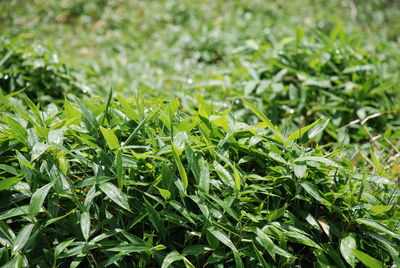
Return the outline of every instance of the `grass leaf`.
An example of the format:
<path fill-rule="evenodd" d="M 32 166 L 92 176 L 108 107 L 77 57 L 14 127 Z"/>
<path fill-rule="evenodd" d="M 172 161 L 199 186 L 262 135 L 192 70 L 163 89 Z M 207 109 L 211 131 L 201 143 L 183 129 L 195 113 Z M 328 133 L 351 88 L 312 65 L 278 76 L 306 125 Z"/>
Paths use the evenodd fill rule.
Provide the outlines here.
<path fill-rule="evenodd" d="M 101 126 L 100 125 L 100 129 L 103 136 L 106 141 L 107 144 L 111 151 L 112 150 L 119 148 L 120 145 L 117 137 L 114 133 L 114 131 L 107 129 Z"/>
<path fill-rule="evenodd" d="M 53 183 L 50 183 L 46 185 L 37 190 L 32 196 L 30 202 L 28 211 L 31 216 L 34 217 L 38 214 L 41 209 L 45 199 L 48 194 L 48 193 L 53 185 Z"/>
<path fill-rule="evenodd" d="M 354 256 L 358 259 L 365 265 L 370 268 L 380 268 L 384 267 L 381 262 L 380 262 L 374 258 L 363 252 L 353 248 L 352 247 L 351 251 Z"/>
<path fill-rule="evenodd" d="M 25 225 L 20 231 L 16 237 L 13 244 L 13 252 L 17 252 L 21 250 L 26 244 L 31 234 L 34 227 L 34 224 L 32 223 Z"/>
<path fill-rule="evenodd" d="M 115 185 L 109 182 L 106 182 L 101 184 L 100 183 L 99 187 L 110 199 L 110 200 L 126 210 L 130 211 L 130 208 L 129 203 L 127 199 L 120 191 Z"/>
<path fill-rule="evenodd" d="M 188 179 L 185 168 L 183 166 L 179 156 L 178 153 L 177 149 L 174 144 L 171 144 L 171 149 L 175 163 L 178 169 L 178 171 L 180 175 L 184 189 L 185 190 L 187 189 L 188 185 Z"/>

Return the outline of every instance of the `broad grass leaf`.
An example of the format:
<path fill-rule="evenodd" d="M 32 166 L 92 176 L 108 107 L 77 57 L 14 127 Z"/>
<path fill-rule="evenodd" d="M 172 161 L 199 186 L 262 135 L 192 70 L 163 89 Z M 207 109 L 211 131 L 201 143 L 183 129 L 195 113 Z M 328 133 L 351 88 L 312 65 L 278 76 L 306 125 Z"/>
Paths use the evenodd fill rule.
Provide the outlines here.
<path fill-rule="evenodd" d="M 0 242 L 1 240 L 3 244 L 9 247 L 11 247 L 14 239 L 15 237 L 15 235 L 11 228 L 4 222 L 2 221 L 0 221 Z"/>
<path fill-rule="evenodd" d="M 240 191 L 241 187 L 241 178 L 239 173 L 235 165 L 234 167 L 234 174 L 235 186 L 237 191 Z"/>
<path fill-rule="evenodd" d="M 138 114 L 124 98 L 119 95 L 117 97 L 119 103 L 122 107 L 125 114 L 128 118 L 130 120 L 134 120 L 134 121 L 138 120 L 139 117 Z"/>
<path fill-rule="evenodd" d="M 208 163 L 201 157 L 198 162 L 200 170 L 199 179 L 199 189 L 206 193 L 208 193 L 210 188 L 210 173 L 208 165 Z"/>
<path fill-rule="evenodd" d="M 185 142 L 185 155 L 188 161 L 188 163 L 189 167 L 197 182 L 200 190 L 206 193 L 210 192 L 209 191 L 210 185 L 210 177 L 208 165 L 207 163 L 202 156 L 196 155 L 195 153 L 187 142 Z"/>
<path fill-rule="evenodd" d="M 165 257 L 161 266 L 161 268 L 166 268 L 170 267 L 172 263 L 183 260 L 184 256 L 180 254 L 180 253 L 176 251 L 172 251 Z"/>
<path fill-rule="evenodd" d="M 88 240 L 89 236 L 90 228 L 91 216 L 89 212 L 87 211 L 82 211 L 80 215 L 80 225 L 83 236 L 86 241 Z"/>
<path fill-rule="evenodd" d="M 182 254 L 187 255 L 197 255 L 202 254 L 206 252 L 208 248 L 206 245 L 190 245 L 192 246 L 188 246 L 183 249 Z"/>
<path fill-rule="evenodd" d="M 113 179 L 112 177 L 103 176 L 99 176 L 97 177 L 91 177 L 87 178 L 82 181 L 78 182 L 76 186 L 78 188 L 88 187 L 89 186 L 102 184 Z"/>
<path fill-rule="evenodd" d="M 392 181 L 387 179 L 387 178 L 376 175 L 368 175 L 367 177 L 367 181 L 370 182 L 372 182 L 376 184 L 395 185 L 394 184 L 396 183 Z"/>
<path fill-rule="evenodd" d="M 222 180 L 228 185 L 234 189 L 235 189 L 235 181 L 230 172 L 226 169 L 221 164 L 216 161 L 214 161 L 214 168 L 217 173 Z"/>
<path fill-rule="evenodd" d="M 202 96 L 198 93 L 196 95 L 196 99 L 199 104 L 198 115 L 207 119 L 209 118 L 209 114 L 210 116 L 213 112 L 211 107 L 207 103 Z"/>
<path fill-rule="evenodd" d="M 37 143 L 33 146 L 31 154 L 31 162 L 32 162 L 38 158 L 45 152 L 46 152 L 50 145 L 41 143 Z"/>
<path fill-rule="evenodd" d="M 382 232 L 392 237 L 394 237 L 400 240 L 400 234 L 395 232 L 391 230 L 387 227 L 371 219 L 363 218 L 359 218 L 355 220 L 355 221 L 360 224 L 363 224 L 370 227 Z"/>
<path fill-rule="evenodd" d="M 55 130 L 50 130 L 48 134 L 48 139 L 49 143 L 53 143 L 61 145 L 63 144 L 64 137 L 63 130 L 61 129 L 57 129 Z"/>
<path fill-rule="evenodd" d="M 205 194 L 207 197 L 211 199 L 216 203 L 223 208 L 225 212 L 235 219 L 236 221 L 240 221 L 240 220 L 236 212 L 231 208 L 230 204 L 228 204 L 228 202 L 224 200 L 222 200 L 216 196 L 208 194 Z"/>
<path fill-rule="evenodd" d="M 311 213 L 309 213 L 305 211 L 301 211 L 302 216 L 303 216 L 308 223 L 314 228 L 317 230 L 321 231 L 321 230 L 320 226 L 318 222 Z"/>
<path fill-rule="evenodd" d="M 228 131 L 229 129 L 229 122 L 226 116 L 211 116 L 210 119 L 211 122 L 218 127 L 222 127 L 224 130 Z"/>
<path fill-rule="evenodd" d="M 351 251 L 352 249 L 356 249 L 356 241 L 353 236 L 354 235 L 349 235 L 340 240 L 340 251 L 343 257 L 346 261 L 351 267 L 354 267 L 356 262 L 355 258 L 352 253 Z"/>
<path fill-rule="evenodd" d="M 42 125 L 35 125 L 34 128 L 34 132 L 29 131 L 28 136 L 28 142 L 29 140 L 33 140 L 37 137 L 42 138 L 47 140 L 50 130 L 49 128 L 41 126 Z M 36 135 L 36 137 L 33 137 L 33 135 Z M 36 142 L 34 144 L 38 142 L 38 140 L 36 140 Z M 32 144 L 32 142 L 30 143 Z"/>
<path fill-rule="evenodd" d="M 75 100 L 75 101 L 78 105 L 81 112 L 82 112 L 82 116 L 81 116 L 83 120 L 82 120 L 85 124 L 87 129 L 91 132 L 92 131 L 98 131 L 99 127 L 100 127 L 99 123 L 96 118 L 94 113 L 88 109 L 87 105 L 86 105 L 78 99 Z"/>
<path fill-rule="evenodd" d="M 54 256 L 57 260 L 57 258 L 69 245 L 75 241 L 75 238 L 72 238 L 61 242 L 58 244 L 57 245 L 54 249 Z"/>
<path fill-rule="evenodd" d="M 54 183 L 52 182 L 38 189 L 32 196 L 30 202 L 28 211 L 31 216 L 34 217 L 38 214 L 40 210 L 49 191 L 50 190 Z"/>
<path fill-rule="evenodd" d="M 17 183 L 22 180 L 22 177 L 12 177 L 8 178 L 4 178 L 0 180 L 0 191 L 7 190 L 11 188 L 11 187 Z"/>
<path fill-rule="evenodd" d="M 189 167 L 196 180 L 197 183 L 199 183 L 200 177 L 200 169 L 199 164 L 198 162 L 200 157 L 197 155 L 195 153 L 191 147 L 188 142 L 185 142 L 185 155 L 187 159 L 188 163 L 188 167 Z"/>
<path fill-rule="evenodd" d="M 166 246 L 162 244 L 159 244 L 151 248 L 152 251 L 155 251 L 153 250 L 158 251 L 165 250 L 167 247 Z"/>
<path fill-rule="evenodd" d="M 162 187 L 162 188 L 167 190 L 170 191 L 172 197 L 176 196 L 175 195 L 176 188 L 174 187 L 175 175 L 172 171 L 167 164 L 164 163 L 161 169 L 161 181 L 158 186 Z"/>
<path fill-rule="evenodd" d="M 188 179 L 185 168 L 184 168 L 179 156 L 178 153 L 177 149 L 174 144 L 171 144 L 171 149 L 173 156 L 175 162 L 178 169 L 178 171 L 180 175 L 184 189 L 185 190 L 187 189 L 188 185 Z"/>
<path fill-rule="evenodd" d="M 178 98 L 176 98 L 174 99 L 168 103 L 168 106 L 169 112 L 171 115 L 171 116 L 175 114 L 178 110 L 180 106 L 180 103 Z"/>
<path fill-rule="evenodd" d="M 146 116 L 131 133 L 128 137 L 123 144 L 125 146 L 129 145 L 129 144 L 132 140 L 137 134 L 139 130 L 143 128 L 148 120 L 149 120 L 158 112 L 159 108 L 160 107 L 158 107 L 154 109 L 148 114 Z"/>
<path fill-rule="evenodd" d="M 151 223 L 155 229 L 163 238 L 165 237 L 165 233 L 164 224 L 162 220 L 161 219 L 159 214 L 151 204 L 145 199 L 144 198 L 144 203 L 149 219 Z"/>
<path fill-rule="evenodd" d="M 138 114 L 124 98 L 119 95 L 117 97 L 119 103 L 122 107 L 122 108 L 129 120 L 133 120 L 135 121 L 139 119 L 139 115 Z"/>
<path fill-rule="evenodd" d="M 189 221 L 194 224 L 195 224 L 195 221 L 194 221 L 192 216 L 190 212 L 188 211 L 186 207 L 177 201 L 173 200 L 169 203 L 169 204 L 181 214 Z"/>
<path fill-rule="evenodd" d="M 101 126 L 100 125 L 100 129 L 103 136 L 106 141 L 107 144 L 111 151 L 112 150 L 119 148 L 120 145 L 118 139 L 113 130 L 110 130 L 105 128 Z"/>
<path fill-rule="evenodd" d="M 168 190 L 157 187 L 156 187 L 158 191 L 159 191 L 161 195 L 164 199 L 164 200 L 168 200 L 171 196 L 170 190 L 169 192 Z"/>
<path fill-rule="evenodd" d="M 139 244 L 122 245 L 118 246 L 107 249 L 107 251 L 119 252 L 120 254 L 137 253 L 145 252 L 149 252 L 151 248 L 147 245 L 143 243 Z"/>
<path fill-rule="evenodd" d="M 68 215 L 73 214 L 77 211 L 74 209 L 71 210 L 67 213 L 58 217 L 55 217 L 51 218 L 44 223 L 43 225 L 44 227 L 48 227 L 49 225 L 53 224 L 58 221 L 64 218 L 70 216 Z"/>
<path fill-rule="evenodd" d="M 296 162 L 313 161 L 323 163 L 329 166 L 335 167 L 339 168 L 341 166 L 335 162 L 334 161 L 327 158 L 315 156 L 304 156 L 302 157 L 297 158 L 293 161 Z"/>
<path fill-rule="evenodd" d="M 390 210 L 394 207 L 390 205 L 375 205 L 377 206 L 373 206 L 368 208 L 372 213 L 377 215 L 380 214 L 381 214 Z"/>
<path fill-rule="evenodd" d="M 7 172 L 16 176 L 18 176 L 20 173 L 17 169 L 11 166 L 6 165 L 4 164 L 0 164 L 0 170 L 3 170 Z"/>
<path fill-rule="evenodd" d="M 119 233 L 122 233 L 125 235 L 127 233 L 123 233 L 125 231 L 123 230 L 118 228 L 107 231 L 106 231 L 96 236 L 92 239 L 89 241 L 92 243 L 97 243 L 107 238 L 114 236 Z M 129 242 L 136 243 L 143 243 L 143 241 L 139 241 L 139 240 L 137 241 L 131 241 Z"/>
<path fill-rule="evenodd" d="M 64 105 L 64 114 L 68 119 L 72 119 L 80 117 L 83 114 L 80 111 L 75 108 L 73 104 L 72 104 L 66 99 L 65 98 Z"/>
<path fill-rule="evenodd" d="M 20 253 L 16 253 L 13 258 L 8 262 L 1 267 L 3 268 L 19 268 L 24 267 L 24 255 Z"/>
<path fill-rule="evenodd" d="M 326 128 L 329 123 L 330 119 L 321 119 L 321 120 L 316 123 L 318 124 L 313 125 L 311 129 L 307 132 L 309 138 L 311 139 L 318 135 L 321 132 Z"/>
<path fill-rule="evenodd" d="M 314 126 L 320 122 L 321 122 L 322 119 L 319 119 L 311 124 L 297 130 L 292 133 L 288 138 L 289 140 L 294 141 L 304 135 L 307 134 L 308 130 L 309 130 Z"/>
<path fill-rule="evenodd" d="M 233 252 L 236 265 L 236 267 L 244 267 L 240 256 L 238 251 L 236 247 L 228 236 L 222 231 L 213 226 L 207 229 L 207 230 L 216 238 L 222 243 L 231 249 Z"/>
<path fill-rule="evenodd" d="M 94 142 L 90 141 L 91 137 L 87 135 L 83 134 L 85 133 L 80 133 L 79 135 L 75 133 L 75 132 L 70 129 L 69 132 L 83 143 L 89 146 L 90 148 L 95 149 L 102 150 L 102 148 L 96 144 Z"/>
<path fill-rule="evenodd" d="M 68 158 L 64 156 L 58 158 L 58 163 L 60 171 L 65 175 L 67 175 L 70 167 Z"/>
<path fill-rule="evenodd" d="M 286 210 L 286 206 L 283 206 L 283 207 L 276 209 L 270 212 L 266 217 L 266 218 L 269 222 L 276 221 L 274 220 L 278 219 L 283 216 Z"/>
<path fill-rule="evenodd" d="M 239 252 L 233 251 L 233 252 L 235 263 L 236 268 L 244 268 L 244 264 L 243 263 L 240 255 Z"/>
<path fill-rule="evenodd" d="M 261 229 L 257 228 L 256 231 L 257 236 L 256 240 L 264 247 L 273 259 L 274 261 L 275 259 L 275 254 L 288 258 L 294 258 L 294 256 L 285 250 L 281 248 L 273 243 L 272 239 L 269 238 Z"/>
<path fill-rule="evenodd" d="M 130 208 L 129 203 L 127 199 L 119 189 L 113 184 L 109 182 L 106 182 L 101 184 L 100 183 L 99 187 L 110 199 L 113 203 L 114 202 L 121 207 L 129 211 L 130 211 Z"/>
<path fill-rule="evenodd" d="M 122 181 L 123 179 L 124 172 L 123 168 L 123 164 L 122 153 L 120 149 L 117 153 L 116 160 L 117 172 L 118 188 L 121 189 L 122 189 L 123 185 Z"/>
<path fill-rule="evenodd" d="M 27 133 L 25 129 L 20 123 L 9 117 L 5 116 L 3 120 L 9 126 L 12 131 L 14 135 L 18 137 L 20 141 L 24 142 L 27 136 Z"/>
<path fill-rule="evenodd" d="M 293 169 L 293 170 L 297 178 L 299 178 L 299 179 L 304 177 L 306 173 L 307 169 L 307 165 L 303 164 L 302 165 L 298 164 L 294 164 L 292 165 Z"/>
<path fill-rule="evenodd" d="M 354 256 L 358 259 L 365 265 L 370 268 L 382 268 L 384 267 L 383 264 L 374 258 L 365 253 L 354 248 L 352 248 L 351 251 Z"/>
<path fill-rule="evenodd" d="M 25 225 L 19 232 L 14 241 L 13 246 L 13 252 L 17 252 L 21 250 L 26 244 L 30 236 L 35 225 L 32 223 Z"/>
<path fill-rule="evenodd" d="M 314 254 L 317 260 L 320 267 L 323 268 L 328 268 L 332 267 L 328 258 L 325 253 L 321 250 L 314 250 Z"/>
<path fill-rule="evenodd" d="M 235 252 L 239 252 L 238 251 L 236 247 L 231 240 L 225 233 L 213 226 L 207 229 L 212 235 L 225 245 Z"/>
<path fill-rule="evenodd" d="M 97 196 L 101 194 L 101 191 L 96 191 L 96 188 L 94 184 L 89 190 L 87 193 L 83 204 L 84 208 L 84 209 L 89 210 L 89 209 L 93 204 L 93 199 Z"/>
<path fill-rule="evenodd" d="M 108 97 L 107 100 L 105 109 L 101 117 L 100 122 L 100 126 L 103 126 L 104 124 L 104 122 L 108 113 L 112 100 L 113 90 L 112 86 L 109 91 Z"/>
<path fill-rule="evenodd" d="M 25 180 L 29 181 L 32 177 L 33 175 L 33 171 L 35 171 L 35 167 L 29 163 L 29 161 L 18 151 L 16 151 L 16 153 L 20 166 L 22 173 L 25 179 Z"/>
<path fill-rule="evenodd" d="M 329 206 L 331 206 L 331 203 L 327 200 L 323 198 L 317 188 L 310 183 L 308 182 L 302 182 L 300 184 L 305 191 L 315 199 L 322 204 Z"/>
<path fill-rule="evenodd" d="M 263 256 L 262 252 L 260 252 L 260 249 L 259 251 L 254 243 L 252 243 L 253 245 L 253 249 L 255 254 L 257 258 L 257 259 L 262 266 L 263 267 L 267 268 L 271 266 L 266 262 L 266 261 Z"/>
<path fill-rule="evenodd" d="M 184 256 L 183 261 L 184 263 L 186 268 L 197 268 L 185 257 Z"/>
<path fill-rule="evenodd" d="M 274 249 L 275 248 L 275 244 L 273 242 L 261 229 L 257 228 L 256 231 L 257 236 L 257 240 L 267 251 L 274 261 L 275 261 L 275 253 L 276 253 Z"/>
<path fill-rule="evenodd" d="M 317 243 L 307 236 L 303 234 L 297 232 L 293 232 L 289 231 L 290 232 L 284 232 L 284 235 L 288 237 L 289 237 L 290 240 L 294 240 L 294 241 L 308 246 L 313 247 L 320 249 L 322 249 Z"/>
<path fill-rule="evenodd" d="M 325 253 L 327 253 L 334 261 L 340 268 L 344 268 L 347 267 L 342 257 L 334 247 L 333 247 L 331 242 L 329 243 L 322 243 L 320 244 L 322 247 Z"/>
<path fill-rule="evenodd" d="M 10 218 L 22 215 L 24 215 L 28 214 L 28 211 L 29 205 L 22 205 L 24 206 L 19 206 L 15 208 L 10 209 L 6 211 L 1 214 L 0 215 L 0 220 L 4 220 Z"/>
<path fill-rule="evenodd" d="M 278 128 L 274 126 L 269 118 L 258 109 L 250 102 L 242 98 L 243 103 L 259 118 L 263 121 L 266 125 L 276 136 L 280 138 L 281 142 L 282 142 L 286 145 L 290 145 L 292 146 L 294 145 L 292 141 L 291 141 L 286 137 L 281 132 Z"/>

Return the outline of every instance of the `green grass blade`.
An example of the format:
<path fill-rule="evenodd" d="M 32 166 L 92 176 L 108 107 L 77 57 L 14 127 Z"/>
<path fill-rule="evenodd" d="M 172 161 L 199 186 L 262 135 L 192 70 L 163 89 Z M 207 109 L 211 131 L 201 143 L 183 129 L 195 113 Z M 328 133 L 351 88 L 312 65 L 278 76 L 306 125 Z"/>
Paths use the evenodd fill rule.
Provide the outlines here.
<path fill-rule="evenodd" d="M 365 265 L 370 268 L 382 268 L 384 267 L 381 262 L 380 262 L 374 258 L 363 252 L 353 248 L 352 247 L 351 251 L 354 256 L 358 259 Z"/>
<path fill-rule="evenodd" d="M 34 217 L 39 213 L 40 209 L 41 209 L 45 199 L 48 194 L 54 183 L 50 183 L 46 185 L 37 190 L 32 196 L 30 202 L 28 211 L 31 216 Z"/>
<path fill-rule="evenodd" d="M 35 225 L 32 223 L 25 225 L 20 231 L 16 237 L 13 244 L 13 252 L 17 252 L 21 250 L 26 244 L 30 236 Z"/>
<path fill-rule="evenodd" d="M 188 185 L 188 179 L 187 174 L 185 168 L 184 168 L 179 156 L 178 153 L 177 149 L 174 144 L 171 144 L 171 151 L 173 155 L 174 160 L 181 178 L 184 189 L 185 190 L 187 189 Z"/>
<path fill-rule="evenodd" d="M 110 149 L 111 150 L 115 150 L 115 149 L 119 148 L 120 145 L 117 137 L 114 132 L 114 131 L 107 129 L 101 126 L 100 125 L 100 129 L 103 136 L 106 141 L 107 144 Z"/>
<path fill-rule="evenodd" d="M 129 203 L 127 199 L 117 187 L 113 184 L 109 182 L 106 182 L 101 184 L 100 183 L 99 187 L 110 199 L 110 200 L 126 210 L 130 211 L 130 208 Z"/>

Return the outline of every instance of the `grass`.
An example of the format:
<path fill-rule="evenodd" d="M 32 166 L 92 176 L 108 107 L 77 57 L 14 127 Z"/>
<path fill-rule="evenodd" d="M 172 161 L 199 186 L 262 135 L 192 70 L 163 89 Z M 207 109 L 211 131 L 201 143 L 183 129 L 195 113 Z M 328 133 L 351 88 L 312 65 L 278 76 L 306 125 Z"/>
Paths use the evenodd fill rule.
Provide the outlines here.
<path fill-rule="evenodd" d="M 72 263 L 88 266 L 106 266 L 114 263 L 124 267 L 134 263 L 140 266 L 157 266 L 180 261 L 189 266 L 220 265 L 253 266 L 272 262 L 279 266 L 296 265 L 305 266 L 315 263 L 345 266 L 346 261 L 351 265 L 357 261 L 350 248 L 355 248 L 380 262 L 398 261 L 396 251 L 400 237 L 398 230 L 398 202 L 399 192 L 395 182 L 374 174 L 360 174 L 351 163 L 340 163 L 335 156 L 340 153 L 334 150 L 328 154 L 321 148 L 301 146 L 295 142 L 301 139 L 314 137 L 323 131 L 326 121 L 318 121 L 310 130 L 286 136 L 249 102 L 244 102 L 262 121 L 256 125 L 238 124 L 228 112 L 217 112 L 198 95 L 199 108 L 195 110 L 181 110 L 179 99 L 163 104 L 156 101 L 145 103 L 141 100 L 133 103 L 99 100 L 66 102 L 61 110 L 51 105 L 41 114 L 17 106 L 9 113 L 3 112 L 1 150 L 9 153 L 2 156 L 3 186 L 2 205 L 5 209 L 1 215 L 4 246 L 3 251 L 4 262 L 29 261 L 30 266 L 54 266 Z"/>
<path fill-rule="evenodd" d="M 399 267 L 400 235 L 399 210 L 400 106 L 398 62 L 398 4 L 392 1 L 294 1 L 289 4 L 279 1 L 268 4 L 258 1 L 202 1 L 184 4 L 177 1 L 130 2 L 116 1 L 37 1 L 0 3 L 0 14 L 0 25 L 5 28 L 0 44 L 0 263 L 6 267 L 218 267 Z M 305 18 L 297 14 L 312 14 Z"/>

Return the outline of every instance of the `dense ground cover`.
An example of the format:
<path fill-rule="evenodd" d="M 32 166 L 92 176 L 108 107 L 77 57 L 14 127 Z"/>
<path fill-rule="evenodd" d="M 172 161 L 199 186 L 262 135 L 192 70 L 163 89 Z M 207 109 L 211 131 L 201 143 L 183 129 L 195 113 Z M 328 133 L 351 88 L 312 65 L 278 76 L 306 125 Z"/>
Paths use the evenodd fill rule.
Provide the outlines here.
<path fill-rule="evenodd" d="M 400 9 L 396 1 L 294 1 L 290 3 L 255 1 L 200 1 L 196 2 L 164 1 L 73 1 L 0 2 L 0 25 L 4 30 L 0 45 L 0 263 L 6 267 L 133 267 L 204 267 L 293 267 L 362 267 L 400 266 L 400 215 L 399 208 L 400 110 L 398 34 Z"/>

